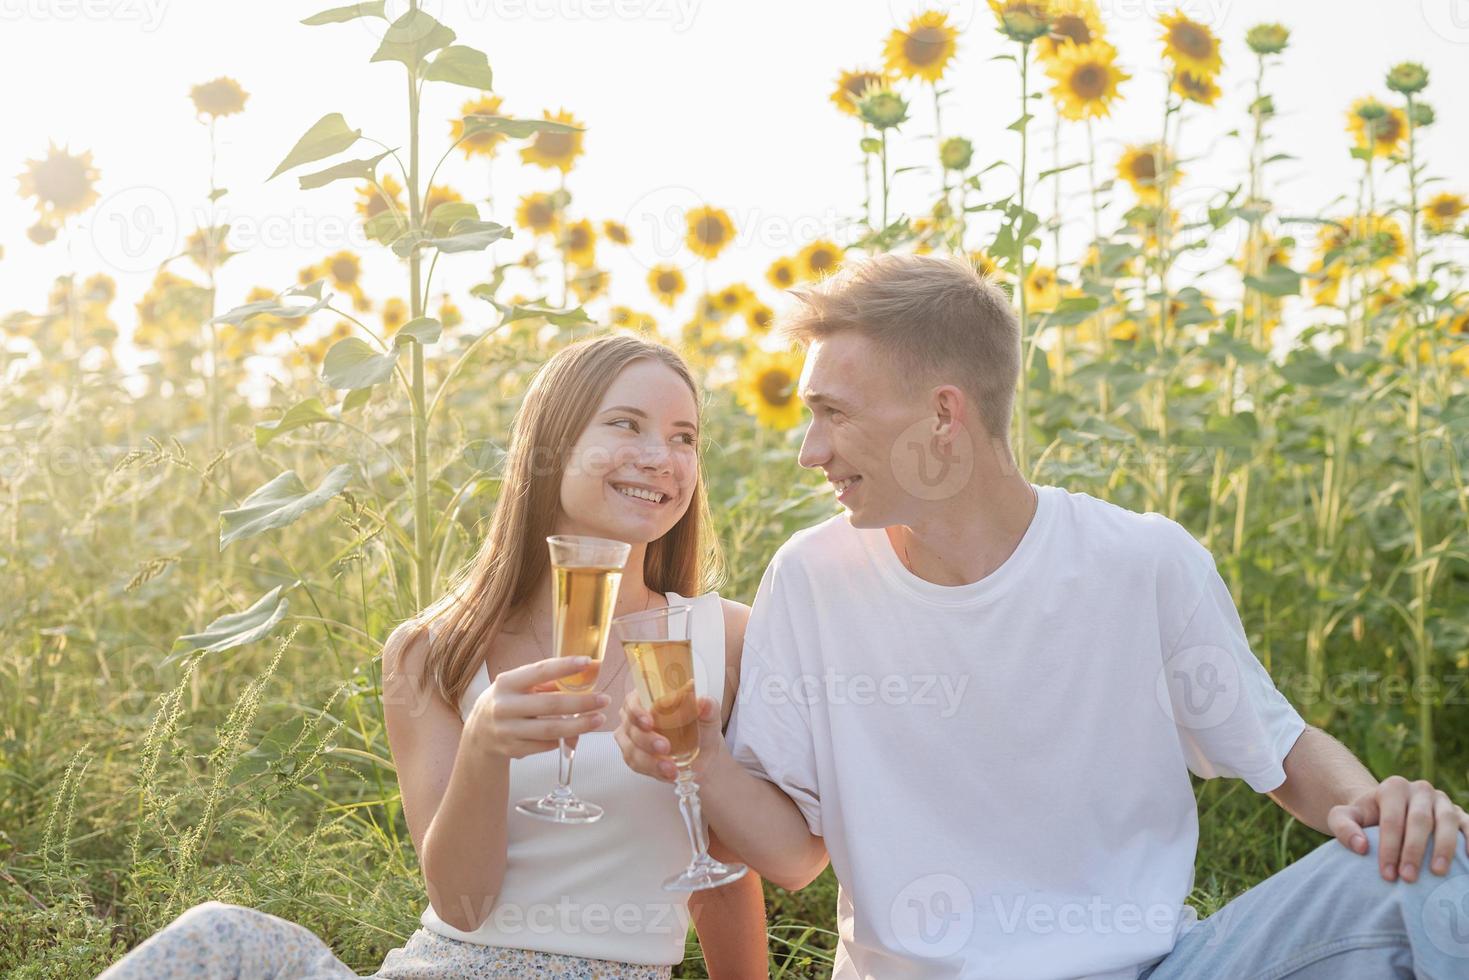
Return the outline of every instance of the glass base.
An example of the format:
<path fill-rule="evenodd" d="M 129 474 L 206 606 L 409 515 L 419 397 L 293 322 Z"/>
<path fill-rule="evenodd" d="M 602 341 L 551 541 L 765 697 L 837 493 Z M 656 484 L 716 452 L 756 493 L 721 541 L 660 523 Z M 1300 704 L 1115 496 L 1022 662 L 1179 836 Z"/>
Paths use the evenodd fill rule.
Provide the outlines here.
<path fill-rule="evenodd" d="M 668 891 L 689 892 L 715 888 L 734 882 L 744 876 L 748 870 L 745 865 L 737 863 L 724 864 L 710 859 L 704 862 L 693 864 L 681 874 L 672 877 L 663 882 L 663 888 Z"/>
<path fill-rule="evenodd" d="M 604 811 L 600 806 L 583 801 L 573 796 L 562 797 L 553 792 L 541 798 L 530 798 L 518 801 L 515 807 L 516 811 L 525 815 L 558 824 L 583 824 L 595 822 L 603 817 Z"/>

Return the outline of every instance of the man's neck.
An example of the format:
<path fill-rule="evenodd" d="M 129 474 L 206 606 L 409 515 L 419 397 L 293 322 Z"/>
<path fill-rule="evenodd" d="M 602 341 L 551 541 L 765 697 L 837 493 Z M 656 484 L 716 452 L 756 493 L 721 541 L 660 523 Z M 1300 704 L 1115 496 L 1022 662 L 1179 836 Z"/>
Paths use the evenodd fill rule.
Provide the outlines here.
<path fill-rule="evenodd" d="M 1039 501 L 1029 482 L 1015 474 L 975 485 L 972 492 L 958 495 L 911 524 L 886 528 L 893 550 L 914 575 L 938 585 L 957 586 L 978 582 L 1002 566 L 1015 550 L 1029 528 Z"/>

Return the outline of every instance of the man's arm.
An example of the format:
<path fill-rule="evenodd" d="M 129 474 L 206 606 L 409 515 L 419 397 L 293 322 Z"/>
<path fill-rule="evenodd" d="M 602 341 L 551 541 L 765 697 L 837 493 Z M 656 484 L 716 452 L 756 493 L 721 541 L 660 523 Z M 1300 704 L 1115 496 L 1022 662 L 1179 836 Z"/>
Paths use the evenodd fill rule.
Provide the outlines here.
<path fill-rule="evenodd" d="M 1334 835 L 1327 822 L 1327 816 L 1332 807 L 1349 803 L 1378 786 L 1378 782 L 1349 749 L 1325 731 L 1308 724 L 1282 763 L 1286 776 L 1285 782 L 1266 795 L 1302 823 L 1328 836 Z"/>
<path fill-rule="evenodd" d="M 1283 762 L 1287 781 L 1267 795 L 1302 822 L 1332 837 L 1356 853 L 1366 855 L 1369 844 L 1362 828 L 1379 825 L 1378 864 L 1383 879 L 1416 881 L 1425 862 L 1436 876 L 1446 874 L 1455 849 L 1462 838 L 1469 853 L 1469 815 L 1443 792 L 1424 780 L 1410 781 L 1400 775 L 1391 775 L 1379 783 L 1345 746 L 1328 734 L 1308 725 Z M 1434 839 L 1431 853 L 1427 846 L 1430 833 Z"/>

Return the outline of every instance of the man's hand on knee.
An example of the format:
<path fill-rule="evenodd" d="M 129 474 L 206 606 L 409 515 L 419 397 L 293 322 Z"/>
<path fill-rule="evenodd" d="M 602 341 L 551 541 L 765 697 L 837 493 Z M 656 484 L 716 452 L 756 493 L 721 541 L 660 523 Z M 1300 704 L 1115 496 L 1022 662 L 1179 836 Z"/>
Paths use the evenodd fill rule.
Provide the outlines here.
<path fill-rule="evenodd" d="M 1430 871 L 1441 876 L 1447 874 L 1462 832 L 1469 854 L 1469 815 L 1443 792 L 1424 780 L 1411 781 L 1393 774 L 1372 790 L 1349 803 L 1335 806 L 1328 811 L 1327 824 L 1338 841 L 1358 854 L 1367 854 L 1368 846 L 1365 827 L 1379 826 L 1379 871 L 1385 880 L 1415 881 L 1426 856 L 1430 861 Z M 1431 855 L 1425 853 L 1430 833 L 1435 841 Z"/>

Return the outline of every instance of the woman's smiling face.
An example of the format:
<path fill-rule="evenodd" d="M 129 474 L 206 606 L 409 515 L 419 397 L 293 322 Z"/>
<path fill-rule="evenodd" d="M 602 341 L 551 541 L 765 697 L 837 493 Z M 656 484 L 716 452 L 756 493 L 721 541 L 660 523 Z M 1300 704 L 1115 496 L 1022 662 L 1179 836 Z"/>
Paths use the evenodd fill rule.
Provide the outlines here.
<path fill-rule="evenodd" d="M 561 484 L 560 500 L 562 513 L 557 532 L 608 538 L 635 544 L 652 542 L 670 531 L 684 515 L 693 498 L 698 471 L 697 440 L 697 408 L 693 391 L 675 371 L 652 359 L 638 359 L 624 368 L 611 384 L 588 425 L 573 446 Z"/>

